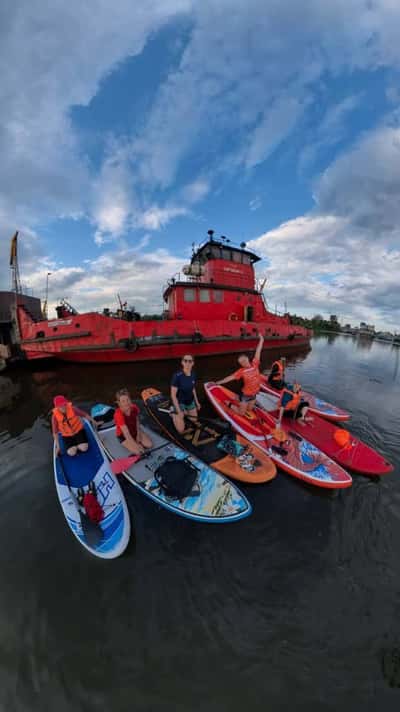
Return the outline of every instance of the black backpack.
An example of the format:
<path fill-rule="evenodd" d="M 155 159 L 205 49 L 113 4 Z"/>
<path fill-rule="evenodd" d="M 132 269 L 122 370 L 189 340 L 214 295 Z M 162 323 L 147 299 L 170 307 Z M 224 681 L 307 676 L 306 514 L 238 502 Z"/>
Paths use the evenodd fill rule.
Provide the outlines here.
<path fill-rule="evenodd" d="M 160 487 L 167 496 L 181 500 L 189 495 L 194 496 L 200 494 L 199 490 L 193 491 L 198 475 L 199 471 L 188 459 L 179 459 L 171 456 L 166 458 L 162 464 L 155 470 L 154 475 Z"/>

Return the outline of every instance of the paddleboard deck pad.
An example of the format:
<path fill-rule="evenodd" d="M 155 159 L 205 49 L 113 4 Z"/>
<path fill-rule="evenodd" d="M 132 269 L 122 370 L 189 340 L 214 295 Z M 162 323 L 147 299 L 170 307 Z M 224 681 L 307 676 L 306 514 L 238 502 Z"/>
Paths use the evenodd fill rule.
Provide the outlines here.
<path fill-rule="evenodd" d="M 109 463 L 91 425 L 85 421 L 84 425 L 89 445 L 88 451 L 71 457 L 66 454 L 62 436 L 60 436 L 61 455 L 57 458 L 55 444 L 53 450 L 53 459 L 55 483 L 58 497 L 68 525 L 79 542 L 91 553 L 101 558 L 114 558 L 122 554 L 128 544 L 130 536 L 130 517 L 123 493 L 117 479 L 111 471 Z M 104 512 L 104 517 L 98 525 L 99 529 L 95 544 L 91 542 L 82 525 L 83 508 L 79 509 L 78 489 L 88 492 L 88 487 L 90 482 L 94 483 L 97 499 Z M 67 480 L 70 486 L 71 492 L 68 486 Z"/>
<path fill-rule="evenodd" d="M 141 426 L 151 439 L 153 444 L 152 449 L 142 458 L 122 474 L 136 488 L 159 505 L 176 514 L 190 519 L 207 523 L 225 523 L 237 521 L 249 515 L 252 510 L 250 503 L 237 487 L 223 476 L 191 454 L 167 440 L 150 428 Z M 181 500 L 169 497 L 160 486 L 155 476 L 155 471 L 168 457 L 173 457 L 179 460 L 187 459 L 198 471 L 197 480 L 190 495 Z M 115 428 L 112 424 L 107 423 L 99 429 L 99 438 L 108 456 L 112 459 L 126 458 L 127 451 L 116 437 Z M 99 417 L 99 406 L 92 408 L 92 417 Z"/>
<path fill-rule="evenodd" d="M 310 411 L 328 420 L 339 422 L 342 421 L 346 421 L 350 419 L 350 414 L 334 405 L 319 398 L 306 391 L 302 391 L 304 399 L 309 403 Z M 261 390 L 279 399 L 281 394 L 277 389 L 271 387 L 266 376 L 263 375 L 261 382 Z"/>
<path fill-rule="evenodd" d="M 304 438 L 321 450 L 345 468 L 361 474 L 376 476 L 387 474 L 393 471 L 393 466 L 382 455 L 350 433 L 348 435 L 349 439 L 347 444 L 338 443 L 335 435 L 349 432 L 343 431 L 334 424 L 314 414 L 310 418 L 307 412 L 307 421 L 303 424 L 291 418 L 284 417 L 282 421 L 282 428 L 290 434 L 295 433 L 297 437 Z M 260 393 L 257 397 L 257 405 L 259 405 L 275 419 L 278 417 L 277 401 L 275 397 L 265 393 Z"/>
<path fill-rule="evenodd" d="M 276 476 L 276 466 L 269 457 L 232 430 L 227 423 L 219 423 L 198 417 L 195 423 L 186 418 L 184 433 L 177 433 L 170 412 L 171 403 L 170 399 L 156 389 L 149 388 L 142 391 L 142 397 L 148 412 L 162 431 L 174 442 L 222 474 L 233 479 L 249 483 L 260 483 L 269 481 Z"/>
<path fill-rule="evenodd" d="M 295 477 L 320 487 L 333 489 L 350 487 L 352 483 L 352 478 L 344 469 L 312 444 L 304 439 L 300 440 L 288 434 L 283 442 L 276 435 L 276 424 L 273 418 L 261 408 L 256 407 L 252 413 L 241 415 L 235 409 L 239 404 L 239 399 L 233 392 L 223 386 L 212 383 L 206 383 L 204 387 L 206 393 L 217 412 L 229 422 L 235 430 L 267 454 L 279 467 Z"/>

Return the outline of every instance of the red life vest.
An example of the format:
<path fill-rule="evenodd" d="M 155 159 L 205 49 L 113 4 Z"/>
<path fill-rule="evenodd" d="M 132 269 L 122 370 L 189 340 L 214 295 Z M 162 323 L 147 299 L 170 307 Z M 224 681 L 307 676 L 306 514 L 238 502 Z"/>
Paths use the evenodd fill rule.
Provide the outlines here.
<path fill-rule="evenodd" d="M 301 401 L 301 391 L 295 393 L 285 388 L 282 392 L 279 405 L 282 406 L 282 400 L 285 393 L 291 396 L 291 400 L 283 406 L 285 411 L 291 411 L 297 409 Z"/>
<path fill-rule="evenodd" d="M 53 408 L 53 415 L 57 422 L 59 432 L 65 437 L 70 437 L 78 433 L 85 427 L 80 417 L 76 415 L 71 402 L 68 402 L 66 406 L 66 412 L 64 413 L 57 408 Z"/>
<path fill-rule="evenodd" d="M 281 381 L 284 379 L 284 368 L 283 364 L 281 360 L 278 360 L 273 363 L 272 368 L 272 370 L 275 366 L 278 368 L 278 372 L 274 373 L 271 373 L 271 378 L 272 380 Z"/>

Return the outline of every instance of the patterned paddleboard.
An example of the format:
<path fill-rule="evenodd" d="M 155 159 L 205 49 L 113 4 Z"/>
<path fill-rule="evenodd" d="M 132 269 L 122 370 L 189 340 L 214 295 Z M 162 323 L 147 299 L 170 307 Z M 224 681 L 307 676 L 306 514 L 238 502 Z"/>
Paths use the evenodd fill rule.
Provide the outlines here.
<path fill-rule="evenodd" d="M 207 382 L 204 387 L 205 391 L 211 402 L 219 414 L 231 423 L 236 430 L 264 452 L 268 454 L 281 469 L 298 478 L 315 485 L 326 488 L 344 488 L 352 486 L 352 478 L 345 470 L 317 448 L 306 440 L 293 437 L 286 433 L 286 439 L 283 443 L 273 435 L 276 425 L 274 418 L 257 406 L 252 414 L 240 415 L 235 409 L 239 402 L 238 398 L 233 392 L 222 386 Z"/>
<path fill-rule="evenodd" d="M 90 424 L 85 421 L 85 429 L 88 437 L 89 447 L 88 451 L 71 457 L 66 454 L 62 438 L 60 435 L 61 456 L 56 457 L 55 444 L 53 450 L 53 458 L 55 482 L 58 497 L 67 522 L 71 530 L 82 546 L 96 556 L 103 558 L 114 558 L 122 554 L 128 544 L 130 536 L 130 518 L 124 496 L 116 477 L 111 471 L 108 461 Z M 94 537 L 90 534 L 97 528 L 91 527 L 91 533 L 85 532 L 85 525 L 84 510 L 80 508 L 77 498 L 78 489 L 82 488 L 86 493 L 90 482 L 94 483 L 96 490 L 96 497 L 105 514 Z"/>
<path fill-rule="evenodd" d="M 198 521 L 209 523 L 224 523 L 233 522 L 250 515 L 252 509 L 250 503 L 237 487 L 223 476 L 191 454 L 170 442 L 151 429 L 142 426 L 152 440 L 153 448 L 145 457 L 134 464 L 123 474 L 131 484 L 159 505 L 176 514 Z M 162 464 L 166 458 L 171 456 L 180 459 L 188 459 L 199 471 L 193 494 L 180 500 L 169 497 L 160 487 L 154 475 L 156 468 Z M 114 424 L 108 423 L 99 429 L 99 437 L 106 452 L 110 459 L 117 459 L 127 457 L 127 452 L 116 437 Z M 100 408 L 104 409 L 108 406 L 98 405 L 92 411 L 92 417 L 100 417 Z"/>

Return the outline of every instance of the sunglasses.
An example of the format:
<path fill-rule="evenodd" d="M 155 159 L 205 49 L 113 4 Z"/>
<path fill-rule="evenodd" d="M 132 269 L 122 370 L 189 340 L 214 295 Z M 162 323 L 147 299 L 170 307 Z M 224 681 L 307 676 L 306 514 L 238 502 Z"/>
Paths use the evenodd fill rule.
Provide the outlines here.
<path fill-rule="evenodd" d="M 185 359 L 184 357 L 183 362 L 192 363 L 193 363 L 193 359 Z"/>

